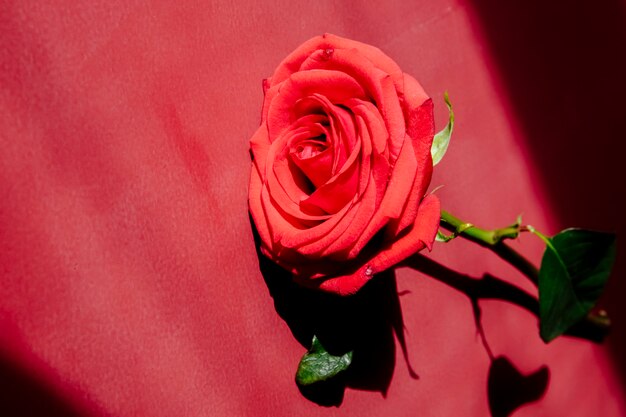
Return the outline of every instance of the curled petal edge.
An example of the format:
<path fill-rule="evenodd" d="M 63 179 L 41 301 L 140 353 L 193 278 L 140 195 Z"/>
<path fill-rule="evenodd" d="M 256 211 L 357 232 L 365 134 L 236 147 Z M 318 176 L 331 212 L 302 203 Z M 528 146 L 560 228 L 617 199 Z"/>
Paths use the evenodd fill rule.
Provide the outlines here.
<path fill-rule="evenodd" d="M 364 262 L 362 266 L 352 273 L 327 279 L 317 284 L 318 280 L 302 283 L 306 285 L 316 284 L 320 290 L 344 296 L 355 294 L 360 289 L 376 274 L 388 269 L 425 248 L 431 250 L 438 228 L 441 212 L 439 199 L 433 195 L 429 195 L 422 200 L 413 226 L 406 235 L 395 241 L 388 244 L 368 261 Z"/>

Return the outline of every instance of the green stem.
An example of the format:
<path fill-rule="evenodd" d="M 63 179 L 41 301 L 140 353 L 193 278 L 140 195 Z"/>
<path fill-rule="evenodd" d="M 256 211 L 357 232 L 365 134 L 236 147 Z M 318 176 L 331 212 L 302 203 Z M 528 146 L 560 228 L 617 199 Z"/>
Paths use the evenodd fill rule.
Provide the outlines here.
<path fill-rule="evenodd" d="M 503 243 L 503 239 L 513 239 L 519 236 L 520 231 L 524 230 L 517 224 L 500 229 L 488 230 L 482 229 L 465 222 L 459 219 L 446 211 L 442 211 L 441 216 L 441 226 L 458 234 L 465 238 L 491 250 L 501 258 L 509 263 L 521 272 L 536 285 L 538 284 L 538 270 L 533 264 L 520 254 L 509 246 Z"/>
<path fill-rule="evenodd" d="M 496 245 L 504 239 L 508 238 L 513 239 L 518 237 L 521 230 L 519 223 L 501 229 L 487 230 L 479 228 L 470 223 L 467 223 L 459 219 L 446 211 L 441 211 L 441 223 L 443 227 L 458 233 L 471 240 L 484 246 L 488 247 Z"/>
<path fill-rule="evenodd" d="M 490 230 L 479 228 L 458 218 L 446 211 L 442 210 L 440 223 L 442 227 L 469 240 L 489 249 L 517 269 L 537 287 L 539 279 L 539 271 L 537 267 L 518 252 L 504 243 L 504 239 L 514 239 L 518 237 L 520 232 L 531 232 L 544 240 L 547 244 L 551 244 L 547 238 L 531 226 L 522 226 L 518 223 L 503 228 Z M 575 334 L 595 341 L 601 341 L 607 334 L 610 326 L 610 322 L 604 313 L 599 315 L 589 313 L 577 327 Z"/>

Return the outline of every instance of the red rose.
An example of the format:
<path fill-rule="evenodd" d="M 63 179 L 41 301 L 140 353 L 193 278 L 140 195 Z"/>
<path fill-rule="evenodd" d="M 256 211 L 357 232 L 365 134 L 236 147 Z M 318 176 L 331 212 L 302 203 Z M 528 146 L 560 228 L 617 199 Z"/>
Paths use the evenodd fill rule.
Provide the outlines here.
<path fill-rule="evenodd" d="M 250 211 L 261 239 L 261 250 L 267 257 L 292 272 L 296 280 L 305 285 L 344 295 L 355 293 L 375 274 L 389 268 L 425 247 L 431 248 L 440 220 L 440 201 L 433 195 L 425 196 L 432 174 L 431 146 L 434 134 L 433 105 L 418 82 L 400 70 L 396 63 L 376 48 L 362 43 L 327 34 L 307 41 L 286 58 L 264 84 L 265 95 L 261 125 L 250 141 L 253 158 L 249 195 Z"/>

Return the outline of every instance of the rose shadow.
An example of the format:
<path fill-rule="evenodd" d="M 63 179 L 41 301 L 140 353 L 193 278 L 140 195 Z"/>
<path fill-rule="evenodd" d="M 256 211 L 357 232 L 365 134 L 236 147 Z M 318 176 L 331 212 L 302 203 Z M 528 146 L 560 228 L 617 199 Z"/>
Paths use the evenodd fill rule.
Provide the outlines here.
<path fill-rule="evenodd" d="M 251 220 L 259 261 L 260 269 L 273 300 L 276 311 L 289 327 L 293 335 L 304 348 L 302 354 L 310 347 L 313 336 L 317 336 L 324 347 L 333 354 L 338 356 L 353 350 L 352 363 L 348 370 L 332 380 L 305 387 L 299 386 L 301 393 L 309 400 L 324 406 L 338 406 L 342 404 L 345 388 L 379 392 L 385 397 L 392 377 L 395 365 L 395 333 L 404 352 L 406 352 L 403 333 L 403 323 L 394 272 L 390 271 L 380 274 L 367 284 L 354 296 L 342 297 L 306 288 L 294 283 L 290 273 L 277 265 L 260 253 L 260 242 L 255 226 Z M 412 376 L 417 377 L 408 366 Z"/>
<path fill-rule="evenodd" d="M 338 405 L 342 402 L 344 389 L 348 387 L 381 392 L 384 396 L 391 380 L 395 363 L 395 346 L 393 338 L 393 329 L 391 324 L 395 283 L 394 279 L 376 279 L 362 289 L 357 295 L 350 297 L 341 297 L 301 287 L 292 281 L 291 275 L 260 254 L 259 259 L 261 271 L 274 302 L 277 313 L 287 324 L 295 337 L 304 348 L 303 353 L 309 348 L 314 334 L 318 337 L 324 347 L 332 354 L 340 355 L 353 350 L 353 361 L 347 372 L 340 378 L 306 387 L 300 387 L 303 395 L 309 399 L 321 405 Z"/>

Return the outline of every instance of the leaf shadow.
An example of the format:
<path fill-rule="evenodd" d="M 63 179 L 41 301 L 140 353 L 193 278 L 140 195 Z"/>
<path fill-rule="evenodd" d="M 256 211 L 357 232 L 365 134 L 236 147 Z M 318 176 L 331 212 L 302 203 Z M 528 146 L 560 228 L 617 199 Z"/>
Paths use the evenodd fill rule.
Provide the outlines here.
<path fill-rule="evenodd" d="M 489 370 L 488 377 L 488 396 L 489 406 L 492 417 L 507 417 L 513 414 L 513 412 L 521 406 L 538 400 L 543 397 L 547 389 L 550 375 L 549 369 L 545 365 L 528 375 L 523 375 L 511 362 L 506 356 L 500 356 L 492 360 Z"/>
<path fill-rule="evenodd" d="M 404 354 L 411 376 L 417 378 L 407 360 L 403 321 L 396 284 L 395 273 L 391 270 L 377 275 L 355 295 L 342 297 L 305 288 L 293 282 L 291 274 L 262 255 L 259 249 L 259 238 L 254 225 L 251 221 L 257 249 L 260 269 L 273 300 L 276 311 L 289 327 L 293 335 L 304 348 L 303 353 L 310 347 L 313 336 L 317 336 L 325 348 L 334 355 L 341 355 L 353 350 L 352 364 L 344 373 L 330 380 L 299 388 L 304 397 L 322 406 L 341 406 L 345 388 L 379 392 L 385 397 L 395 368 L 395 335 Z M 293 364 L 294 375 L 298 364 Z"/>

